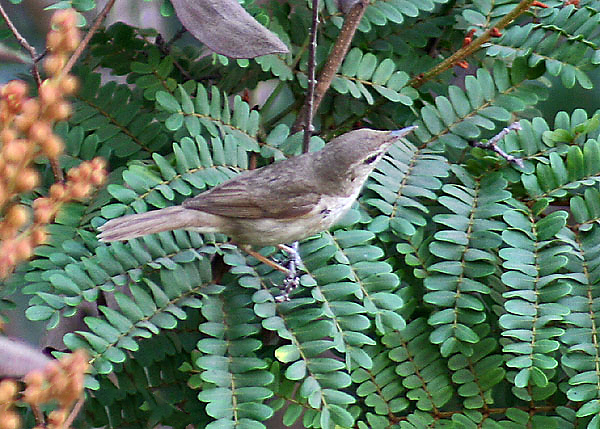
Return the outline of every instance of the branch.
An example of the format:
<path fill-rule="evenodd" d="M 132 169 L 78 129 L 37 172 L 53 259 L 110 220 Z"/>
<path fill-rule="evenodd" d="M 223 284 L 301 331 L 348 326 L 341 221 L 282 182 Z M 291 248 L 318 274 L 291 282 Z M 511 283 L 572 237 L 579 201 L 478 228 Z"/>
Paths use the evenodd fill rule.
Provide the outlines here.
<path fill-rule="evenodd" d="M 508 25 L 519 16 L 525 12 L 531 7 L 535 0 L 522 0 L 519 4 L 492 27 L 485 31 L 481 36 L 464 46 L 442 62 L 425 73 L 419 75 L 411 80 L 408 85 L 417 88 L 430 79 L 440 74 L 454 65 L 458 62 L 471 55 L 492 37 Z"/>
<path fill-rule="evenodd" d="M 70 428 L 72 424 L 82 408 L 85 402 L 83 397 L 80 397 L 79 399 L 71 411 L 71 412 L 65 421 L 63 425 L 63 427 L 68 428 Z"/>
<path fill-rule="evenodd" d="M 450 57 L 431 69 L 427 72 L 421 74 L 410 80 L 406 86 L 410 86 L 414 88 L 418 88 L 428 80 L 443 72 L 461 60 L 475 52 L 484 43 L 488 41 L 491 37 L 495 37 L 500 29 L 506 28 L 512 21 L 525 12 L 532 6 L 538 6 L 534 0 L 522 0 L 518 5 L 494 26 L 486 31 L 479 37 L 467 45 L 458 50 Z M 381 106 L 387 100 L 380 98 L 372 105 L 368 106 L 365 115 Z M 346 129 L 357 119 L 354 117 L 350 117 L 337 127 L 337 129 Z"/>
<path fill-rule="evenodd" d="M 339 35 L 333 48 L 324 66 L 319 75 L 318 82 L 315 88 L 315 92 L 313 102 L 313 116 L 317 110 L 337 71 L 344 59 L 347 53 L 356 30 L 368 5 L 369 0 L 360 0 L 353 6 L 347 14 Z M 307 111 L 306 102 L 296 120 L 291 130 L 293 134 L 301 130 L 304 118 L 306 118 Z"/>
<path fill-rule="evenodd" d="M 524 165 L 522 159 L 508 154 L 501 149 L 497 144 L 498 142 L 512 130 L 521 130 L 522 128 L 519 122 L 515 122 L 506 127 L 502 131 L 485 143 L 481 142 L 470 142 L 472 146 L 477 147 L 484 149 L 492 150 L 507 161 L 507 162 L 512 163 L 524 169 Z"/>
<path fill-rule="evenodd" d="M 33 61 L 32 72 L 34 78 L 38 87 L 41 85 L 41 78 L 39 72 L 37 68 L 38 56 L 35 48 L 27 42 L 27 41 L 19 32 L 12 22 L 9 17 L 0 3 L 0 15 L 2 16 L 10 30 L 18 42 L 24 49 L 28 51 Z"/>
<path fill-rule="evenodd" d="M 307 71 L 308 77 L 308 89 L 304 107 L 305 113 L 305 117 L 303 141 L 303 153 L 309 152 L 309 145 L 314 127 L 312 123 L 312 119 L 314 115 L 314 102 L 315 86 L 316 82 L 315 77 L 316 59 L 317 37 L 319 18 L 319 13 L 318 9 L 319 5 L 319 0 L 313 0 L 312 5 L 313 10 L 309 49 L 309 54 Z"/>
<path fill-rule="evenodd" d="M 116 0 L 109 0 L 104 8 L 96 18 L 93 24 L 82 41 L 72 55 L 62 71 L 61 76 L 68 74 L 85 49 L 89 43 L 91 39 L 102 23 L 112 8 Z"/>

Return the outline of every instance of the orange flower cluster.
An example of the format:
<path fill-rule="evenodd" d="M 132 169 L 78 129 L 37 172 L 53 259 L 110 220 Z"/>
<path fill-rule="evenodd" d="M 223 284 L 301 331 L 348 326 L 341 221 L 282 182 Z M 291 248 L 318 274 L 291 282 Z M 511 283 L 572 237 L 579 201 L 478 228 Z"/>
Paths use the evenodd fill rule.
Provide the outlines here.
<path fill-rule="evenodd" d="M 10 380 L 6 380 L 0 381 L 0 429 L 18 429 L 20 426 L 20 419 L 18 414 L 11 409 L 16 400 L 17 393 L 18 391 L 17 384 L 14 380 Z"/>
<path fill-rule="evenodd" d="M 42 428 L 51 429 L 68 429 L 73 418 L 72 414 L 76 413 L 75 403 L 82 398 L 84 383 L 84 376 L 89 367 L 87 354 L 81 349 L 56 361 L 52 361 L 43 371 L 36 370 L 31 372 L 24 377 L 25 389 L 20 400 L 39 410 L 40 405 L 55 401 L 59 406 L 48 414 L 44 422 L 38 422 Z M 12 409 L 17 400 L 18 387 L 16 381 L 7 379 L 0 382 L 0 429 L 17 429 L 21 427 L 20 416 Z M 40 416 L 39 412 L 35 415 Z"/>
<path fill-rule="evenodd" d="M 43 64 L 48 76 L 38 88 L 38 97 L 28 97 L 28 86 L 23 81 L 11 81 L 0 88 L 0 279 L 10 274 L 16 265 L 32 256 L 34 248 L 46 241 L 45 225 L 51 222 L 62 204 L 68 201 L 85 197 L 105 180 L 104 162 L 99 158 L 82 164 L 67 173 L 67 181 L 54 184 L 51 188 L 49 196 L 37 199 L 33 205 L 33 217 L 30 209 L 19 203 L 20 194 L 32 191 L 40 182 L 39 174 L 32 165 L 35 157 L 46 156 L 54 166 L 58 166 L 58 157 L 63 151 L 63 142 L 52 130 L 56 122 L 67 118 L 71 112 L 70 104 L 64 99 L 77 91 L 78 83 L 74 76 L 60 74 L 68 60 L 70 53 L 79 45 L 80 35 L 76 27 L 76 13 L 72 10 L 61 10 L 53 15 L 52 28 L 47 37 L 48 55 Z"/>

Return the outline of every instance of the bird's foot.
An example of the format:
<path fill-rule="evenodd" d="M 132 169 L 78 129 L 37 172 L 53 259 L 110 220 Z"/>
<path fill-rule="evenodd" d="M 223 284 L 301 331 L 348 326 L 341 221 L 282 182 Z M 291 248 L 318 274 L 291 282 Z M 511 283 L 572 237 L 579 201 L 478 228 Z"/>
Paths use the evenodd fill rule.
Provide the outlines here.
<path fill-rule="evenodd" d="M 300 285 L 300 278 L 298 271 L 303 269 L 304 266 L 298 250 L 298 242 L 294 242 L 291 246 L 282 245 L 278 245 L 278 248 L 284 251 L 287 255 L 287 260 L 282 262 L 272 260 L 251 249 L 250 246 L 240 246 L 244 251 L 258 260 L 282 272 L 286 275 L 281 286 L 280 285 L 281 294 L 275 297 L 276 302 L 280 302 L 289 301 L 289 294 Z"/>
<path fill-rule="evenodd" d="M 289 301 L 289 294 L 300 285 L 300 277 L 298 271 L 303 268 L 302 260 L 298 251 L 298 242 L 294 242 L 291 246 L 281 245 L 277 246 L 288 254 L 288 260 L 285 264 L 288 272 L 280 289 L 282 293 L 275 298 L 276 302 L 280 302 Z"/>

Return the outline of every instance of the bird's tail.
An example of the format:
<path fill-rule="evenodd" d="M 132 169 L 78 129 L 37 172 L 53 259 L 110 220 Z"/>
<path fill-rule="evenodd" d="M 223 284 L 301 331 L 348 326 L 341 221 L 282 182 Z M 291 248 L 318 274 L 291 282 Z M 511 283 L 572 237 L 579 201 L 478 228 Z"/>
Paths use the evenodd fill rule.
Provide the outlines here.
<path fill-rule="evenodd" d="M 174 206 L 162 209 L 139 214 L 128 215 L 110 220 L 98 228 L 101 232 L 98 236 L 99 240 L 104 242 L 115 241 L 122 241 L 145 235 L 171 230 L 193 227 L 198 224 L 198 218 L 204 213 L 193 210 L 187 209 L 181 206 Z M 206 232 L 210 232 L 210 228 L 206 228 Z"/>

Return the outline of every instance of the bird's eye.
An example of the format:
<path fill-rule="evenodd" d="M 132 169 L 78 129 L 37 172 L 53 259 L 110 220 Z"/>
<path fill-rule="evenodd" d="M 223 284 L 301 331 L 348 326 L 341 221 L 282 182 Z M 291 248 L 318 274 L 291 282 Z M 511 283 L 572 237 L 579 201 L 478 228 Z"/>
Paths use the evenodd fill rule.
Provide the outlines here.
<path fill-rule="evenodd" d="M 370 164 L 377 160 L 378 158 L 378 154 L 376 154 L 371 156 L 366 159 L 365 159 L 364 163 L 366 164 Z"/>

